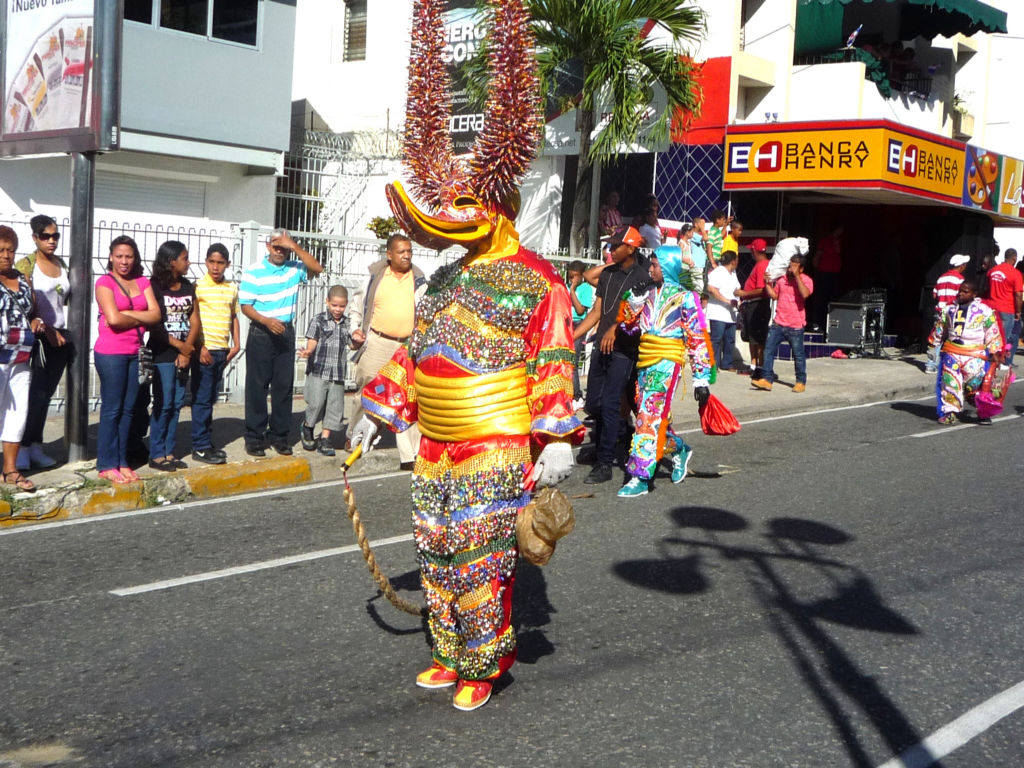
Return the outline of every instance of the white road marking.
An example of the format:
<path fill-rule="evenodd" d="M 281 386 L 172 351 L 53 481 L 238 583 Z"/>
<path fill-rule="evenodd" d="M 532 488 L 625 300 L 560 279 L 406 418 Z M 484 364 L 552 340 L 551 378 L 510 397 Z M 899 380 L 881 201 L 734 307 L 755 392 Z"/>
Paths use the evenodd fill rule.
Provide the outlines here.
<path fill-rule="evenodd" d="M 275 495 L 300 492 L 340 486 L 344 484 L 344 479 L 314 483 L 194 501 L 185 503 L 173 504 L 58 521 L 33 525 L 18 526 L 0 530 L 0 536 L 34 532 L 84 524 L 116 521 L 121 519 L 154 514 L 163 512 L 188 510 L 205 506 L 262 498 L 269 494 Z M 349 483 L 353 485 L 366 482 L 408 475 L 405 471 L 394 472 L 350 478 Z"/>
<path fill-rule="evenodd" d="M 923 438 L 941 435 L 964 429 L 986 426 L 975 423 L 967 423 L 954 426 L 947 426 L 936 429 L 930 429 L 925 431 L 904 436 L 906 438 Z M 1019 418 L 1019 415 L 1014 414 L 991 419 L 993 425 L 1002 422 Z"/>
<path fill-rule="evenodd" d="M 110 590 L 110 594 L 122 597 L 157 591 L 254 572 L 360 551 L 358 544 L 340 547 L 317 551 L 238 566 L 135 586 Z M 371 543 L 371 547 L 375 549 L 392 544 L 406 542 L 414 539 L 411 533 L 383 539 Z"/>
<path fill-rule="evenodd" d="M 898 756 L 883 764 L 878 768 L 926 768 L 954 751 L 988 729 L 1002 719 L 1024 706 L 1024 682 L 1020 682 L 970 710 L 955 720 L 939 729 L 914 746 L 909 748 Z"/>
<path fill-rule="evenodd" d="M 896 402 L 917 402 L 923 400 L 934 399 L 934 395 L 930 395 L 912 400 L 903 399 L 899 400 L 885 400 L 853 405 L 798 412 L 794 413 L 748 420 L 740 422 L 741 426 L 746 426 L 796 418 L 868 408 L 883 405 L 890 405 Z M 699 427 L 677 432 L 677 435 L 699 433 L 703 431 Z"/>

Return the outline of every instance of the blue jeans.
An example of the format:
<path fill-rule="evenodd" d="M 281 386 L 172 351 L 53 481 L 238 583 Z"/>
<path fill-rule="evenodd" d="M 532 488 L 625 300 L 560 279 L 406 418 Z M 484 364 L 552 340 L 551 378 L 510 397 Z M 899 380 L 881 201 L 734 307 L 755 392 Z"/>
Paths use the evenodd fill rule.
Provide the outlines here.
<path fill-rule="evenodd" d="M 1015 352 L 1020 338 L 1021 330 L 1021 322 L 1016 320 L 1013 313 L 997 312 L 1003 330 L 1004 342 L 1010 346 L 1010 350 L 1005 361 L 1007 365 L 1012 364 Z"/>
<path fill-rule="evenodd" d="M 783 340 L 789 343 L 793 355 L 796 379 L 797 383 L 806 383 L 806 359 L 803 340 L 804 328 L 794 328 L 782 326 L 773 323 L 770 327 L 765 347 L 763 367 L 766 381 L 772 382 L 776 380 L 774 372 L 774 363 L 779 347 Z"/>
<path fill-rule="evenodd" d="M 176 433 L 180 411 L 184 403 L 188 372 L 177 368 L 174 362 L 155 363 L 152 387 L 153 401 L 150 425 L 150 458 L 173 457 Z"/>
<path fill-rule="evenodd" d="M 580 371 L 585 359 L 585 352 L 586 342 L 585 337 L 574 341 L 574 354 L 575 352 L 573 375 L 573 400 L 582 398 L 583 392 L 580 381 Z"/>
<path fill-rule="evenodd" d="M 192 402 L 191 406 L 192 428 L 191 434 L 193 451 L 200 450 L 208 450 L 213 448 L 211 432 L 213 407 L 219 392 L 228 353 L 227 349 L 208 350 L 213 362 L 208 365 L 200 364 L 196 356 L 192 366 Z"/>
<path fill-rule="evenodd" d="M 597 453 L 597 463 L 611 466 L 615 463 L 621 416 L 622 395 L 632 376 L 634 359 L 617 350 L 608 355 L 596 348 L 592 355 L 587 387 L 585 411 L 595 419 L 591 437 Z"/>
<path fill-rule="evenodd" d="M 710 334 L 715 361 L 720 371 L 732 369 L 733 359 L 733 352 L 735 345 L 735 338 L 736 324 L 723 321 L 710 320 Z"/>
<path fill-rule="evenodd" d="M 139 388 L 138 377 L 138 359 L 136 355 L 94 353 L 95 367 L 100 380 L 100 416 L 97 440 L 97 470 L 101 472 L 127 465 L 126 452 L 133 411 Z"/>

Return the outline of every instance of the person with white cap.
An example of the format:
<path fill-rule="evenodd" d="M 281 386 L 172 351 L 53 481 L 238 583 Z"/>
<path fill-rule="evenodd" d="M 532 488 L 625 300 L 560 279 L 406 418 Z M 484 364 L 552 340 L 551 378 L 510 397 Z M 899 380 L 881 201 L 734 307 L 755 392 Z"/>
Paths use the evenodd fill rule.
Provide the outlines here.
<path fill-rule="evenodd" d="M 964 274 L 970 261 L 970 256 L 963 254 L 955 254 L 950 259 L 950 268 L 937 279 L 933 292 L 933 297 L 936 302 L 935 314 L 933 320 L 933 326 L 950 305 L 955 303 L 960 286 L 964 280 Z M 937 373 L 941 348 L 941 342 L 930 347 L 925 370 L 929 374 Z"/>

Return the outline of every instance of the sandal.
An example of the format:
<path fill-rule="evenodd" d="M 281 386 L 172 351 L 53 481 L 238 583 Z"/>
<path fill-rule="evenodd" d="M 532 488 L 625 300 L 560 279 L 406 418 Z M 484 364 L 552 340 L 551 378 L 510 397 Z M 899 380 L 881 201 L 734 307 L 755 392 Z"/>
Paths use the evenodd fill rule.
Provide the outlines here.
<path fill-rule="evenodd" d="M 121 467 L 117 470 L 122 476 L 126 482 L 138 482 L 141 478 L 129 467 Z"/>
<path fill-rule="evenodd" d="M 116 484 L 123 484 L 129 482 L 120 472 L 117 468 L 113 469 L 109 469 L 98 472 L 98 476 L 103 479 Z"/>
<path fill-rule="evenodd" d="M 3 473 L 3 480 L 4 484 L 11 485 L 22 491 L 30 493 L 34 493 L 37 489 L 34 483 L 22 475 L 20 471 L 15 470 L 10 472 Z"/>

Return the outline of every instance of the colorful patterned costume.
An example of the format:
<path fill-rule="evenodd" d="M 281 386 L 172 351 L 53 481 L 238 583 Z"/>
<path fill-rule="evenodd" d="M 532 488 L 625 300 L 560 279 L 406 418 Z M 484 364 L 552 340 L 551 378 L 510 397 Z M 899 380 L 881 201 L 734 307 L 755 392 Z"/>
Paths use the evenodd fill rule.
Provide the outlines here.
<path fill-rule="evenodd" d="M 967 304 L 953 303 L 940 315 L 929 337 L 929 345 L 934 346 L 942 342 L 940 368 L 936 386 L 937 411 L 940 418 L 950 413 L 958 413 L 963 410 L 965 397 L 973 395 L 980 387 L 988 366 L 988 357 L 1002 351 L 1003 339 L 998 320 L 992 310 L 978 298 Z"/>
<path fill-rule="evenodd" d="M 387 186 L 388 201 L 403 229 L 422 246 L 439 249 L 455 244 L 467 247 L 466 257 L 437 271 L 417 307 L 413 337 L 362 391 L 365 410 L 397 432 L 416 422 L 422 435 L 412 481 L 414 530 L 435 663 L 462 681 L 490 681 L 512 666 L 516 652 L 510 614 L 517 555 L 515 523 L 530 494 L 534 461 L 546 444 L 580 442 L 584 430 L 571 408 L 574 355 L 569 293 L 550 263 L 522 248 L 512 222 L 518 205 L 517 182 L 529 167 L 539 139 L 537 84 L 528 15 L 521 0 L 495 1 L 490 54 L 491 81 L 483 126 L 468 163 L 454 156 L 448 125 L 450 110 L 446 66 L 440 55 L 444 47 L 443 0 L 415 0 L 405 134 L 405 160 L 412 186 L 431 211 L 417 207 L 399 181 Z M 465 710 L 478 704 L 471 698 L 461 707 L 457 688 L 454 705 Z M 490 687 L 469 686 L 489 696 Z"/>
<path fill-rule="evenodd" d="M 509 622 L 511 591 L 517 557 L 514 522 L 530 497 L 524 486 L 532 470 L 531 452 L 552 438 L 582 440 L 582 427 L 571 409 L 573 350 L 568 291 L 549 263 L 521 248 L 515 255 L 503 258 L 468 258 L 437 271 L 417 309 L 416 327 L 407 354 L 404 347 L 363 391 L 363 408 L 398 432 L 417 422 L 423 436 L 413 475 L 414 530 L 436 661 L 468 680 L 495 678 L 514 661 L 514 634 Z"/>
<path fill-rule="evenodd" d="M 639 358 L 637 366 L 637 416 L 636 427 L 626 468 L 630 475 L 649 480 L 653 478 L 659 460 L 664 456 L 670 456 L 690 448 L 671 428 L 671 404 L 680 378 L 685 351 L 689 358 L 695 386 L 709 384 L 711 364 L 703 314 L 698 294 L 681 287 L 682 262 L 678 254 L 663 248 L 657 254 L 664 278 L 661 286 L 652 286 L 640 297 L 628 291 L 620 308 L 621 327 L 628 333 L 641 333 Z"/>

